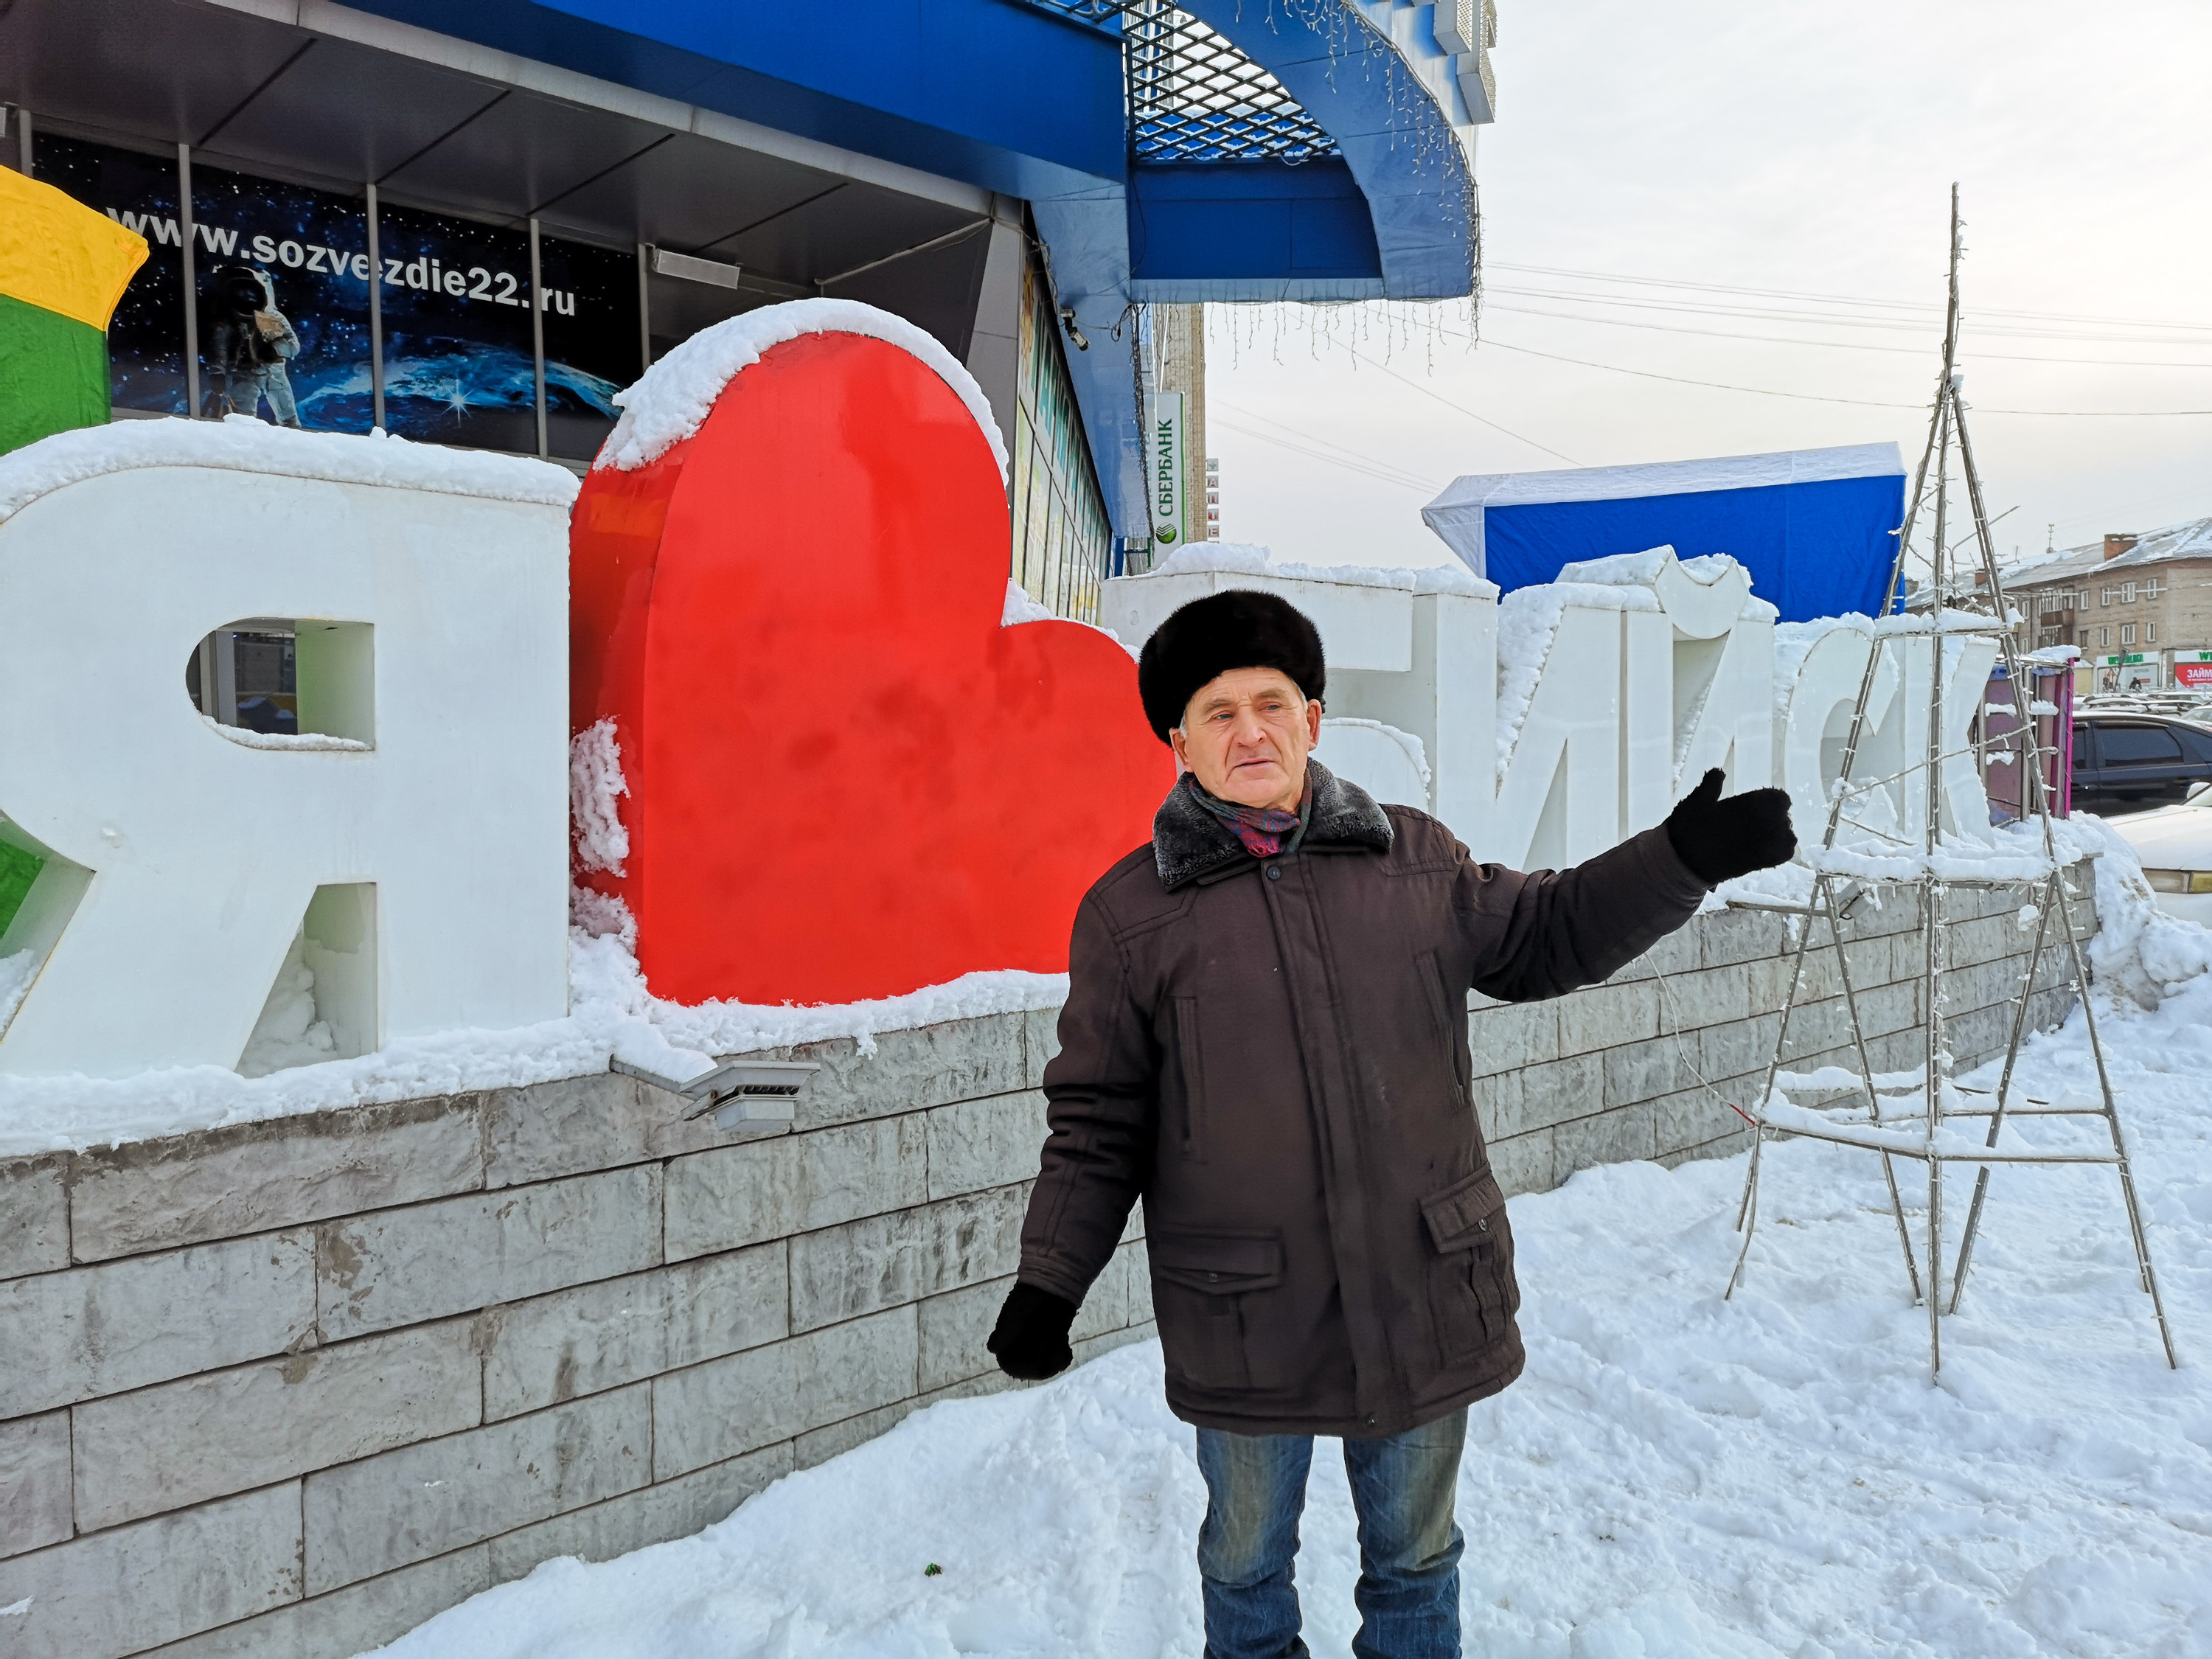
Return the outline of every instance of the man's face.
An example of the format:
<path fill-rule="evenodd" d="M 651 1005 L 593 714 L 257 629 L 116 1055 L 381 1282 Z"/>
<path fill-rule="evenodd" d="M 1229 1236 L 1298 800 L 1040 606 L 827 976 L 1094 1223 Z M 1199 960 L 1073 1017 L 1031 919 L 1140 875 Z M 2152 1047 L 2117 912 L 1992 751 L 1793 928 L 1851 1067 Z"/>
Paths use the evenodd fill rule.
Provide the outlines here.
<path fill-rule="evenodd" d="M 1176 757 L 1206 789 L 1222 800 L 1251 807 L 1295 810 L 1304 788 L 1307 757 L 1317 738 L 1323 705 L 1305 698 L 1285 675 L 1274 669 L 1246 668 L 1227 671 L 1200 689 L 1188 703 L 1182 725 L 1170 734 Z"/>

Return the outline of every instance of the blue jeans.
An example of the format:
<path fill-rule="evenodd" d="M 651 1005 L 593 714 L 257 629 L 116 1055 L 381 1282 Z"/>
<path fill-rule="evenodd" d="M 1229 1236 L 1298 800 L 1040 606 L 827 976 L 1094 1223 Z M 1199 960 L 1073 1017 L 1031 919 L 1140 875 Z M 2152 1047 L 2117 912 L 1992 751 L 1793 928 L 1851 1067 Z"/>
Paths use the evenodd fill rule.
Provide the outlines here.
<path fill-rule="evenodd" d="M 1363 1621 L 1352 1645 L 1355 1659 L 1460 1659 L 1459 1563 L 1464 1540 L 1454 1520 L 1454 1497 L 1468 1419 L 1464 1408 L 1421 1427 L 1385 1438 L 1343 1442 L 1346 1468 L 1358 1527 L 1362 1567 L 1354 1597 Z M 1304 1659 L 1293 1569 L 1313 1447 L 1311 1436 L 1249 1436 L 1199 1428 L 1197 1458 L 1209 1492 L 1209 1508 L 1198 1540 L 1207 1659 Z"/>

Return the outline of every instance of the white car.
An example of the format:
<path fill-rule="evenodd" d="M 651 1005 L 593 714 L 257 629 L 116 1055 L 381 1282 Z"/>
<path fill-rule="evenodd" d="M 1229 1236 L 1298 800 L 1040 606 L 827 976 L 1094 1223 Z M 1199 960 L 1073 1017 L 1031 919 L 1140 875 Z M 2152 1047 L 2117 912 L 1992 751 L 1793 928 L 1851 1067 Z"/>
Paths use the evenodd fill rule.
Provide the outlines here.
<path fill-rule="evenodd" d="M 2198 784 L 2182 803 L 2109 820 L 2110 825 L 2137 854 L 2160 908 L 2179 918 L 2212 927 L 2212 784 Z"/>

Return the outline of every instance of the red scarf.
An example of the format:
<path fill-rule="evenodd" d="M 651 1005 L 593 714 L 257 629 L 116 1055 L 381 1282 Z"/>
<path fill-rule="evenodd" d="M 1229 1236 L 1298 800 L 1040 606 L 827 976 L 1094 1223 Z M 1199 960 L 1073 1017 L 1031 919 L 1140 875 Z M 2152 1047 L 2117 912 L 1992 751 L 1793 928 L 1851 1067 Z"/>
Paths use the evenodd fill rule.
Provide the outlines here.
<path fill-rule="evenodd" d="M 1282 853 L 1287 841 L 1294 848 L 1312 793 L 1310 780 L 1302 793 L 1297 812 L 1278 808 L 1255 808 L 1223 801 L 1199 785 L 1194 774 L 1185 773 L 1182 781 L 1194 799 L 1231 829 L 1249 853 L 1262 860 Z"/>

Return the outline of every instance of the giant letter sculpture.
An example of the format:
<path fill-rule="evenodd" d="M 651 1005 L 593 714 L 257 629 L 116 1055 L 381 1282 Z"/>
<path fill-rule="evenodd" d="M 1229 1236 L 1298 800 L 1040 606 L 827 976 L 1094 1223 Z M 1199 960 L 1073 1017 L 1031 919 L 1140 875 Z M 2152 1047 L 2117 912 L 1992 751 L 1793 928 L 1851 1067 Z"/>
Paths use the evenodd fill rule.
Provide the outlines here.
<path fill-rule="evenodd" d="M 365 1017 L 351 1047 L 461 1027 L 516 1027 L 566 1012 L 562 615 L 566 475 L 537 462 L 414 449 L 392 441 L 172 421 L 61 434 L 0 461 L 0 831 L 46 861 L 0 939 L 0 956 L 43 961 L 0 1039 L 0 1072 L 118 1077 L 164 1066 L 236 1064 L 319 888 L 354 889 L 327 909 L 353 959 L 335 971 Z M 246 617 L 300 618 L 305 680 L 320 653 L 331 746 L 282 745 L 206 721 L 187 697 L 185 665 L 204 635 Z"/>

